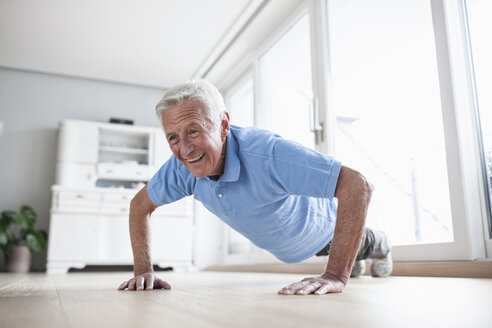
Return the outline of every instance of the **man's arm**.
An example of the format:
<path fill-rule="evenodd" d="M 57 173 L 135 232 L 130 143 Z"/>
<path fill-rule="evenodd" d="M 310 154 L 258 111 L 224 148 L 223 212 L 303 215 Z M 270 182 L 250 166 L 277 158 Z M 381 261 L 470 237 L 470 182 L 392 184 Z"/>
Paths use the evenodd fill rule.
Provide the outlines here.
<path fill-rule="evenodd" d="M 368 207 L 371 197 L 373 188 L 361 174 L 356 171 L 342 165 L 338 180 L 335 195 L 338 199 L 337 219 L 331 248 L 325 273 L 318 277 L 311 277 L 285 287 L 280 290 L 278 294 L 297 294 L 301 295 L 313 293 L 318 294 L 322 294 L 334 292 L 342 292 L 348 281 L 360 244 L 363 232 Z"/>
<path fill-rule="evenodd" d="M 150 226 L 149 222 L 150 214 L 157 208 L 150 199 L 147 192 L 147 185 L 138 192 L 132 200 L 130 206 L 129 224 L 131 241 L 134 259 L 134 277 L 129 280 L 122 283 L 117 290 L 123 290 L 127 288 L 130 290 L 149 290 L 161 288 L 170 289 L 170 285 L 166 282 L 158 278 L 154 274 L 151 260 L 150 243 Z"/>

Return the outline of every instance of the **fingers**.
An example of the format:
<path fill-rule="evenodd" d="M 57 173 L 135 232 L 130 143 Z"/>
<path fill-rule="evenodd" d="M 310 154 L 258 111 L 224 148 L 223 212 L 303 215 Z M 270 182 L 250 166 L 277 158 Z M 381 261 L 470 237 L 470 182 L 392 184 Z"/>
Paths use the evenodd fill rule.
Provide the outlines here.
<path fill-rule="evenodd" d="M 135 279 L 131 279 L 129 282 L 128 286 L 128 290 L 131 291 L 135 290 L 136 282 L 136 280 Z"/>
<path fill-rule="evenodd" d="M 146 286 L 146 290 L 153 290 L 154 286 L 154 276 L 151 275 L 151 276 L 146 279 L 146 283 L 145 284 Z"/>
<path fill-rule="evenodd" d="M 342 292 L 344 288 L 344 284 L 340 281 L 331 279 L 327 279 L 323 277 L 309 277 L 311 278 L 306 278 L 299 282 L 294 283 L 283 288 L 277 294 L 286 295 L 306 295 L 311 294 L 320 295 L 330 293 L 338 293 Z"/>
<path fill-rule="evenodd" d="M 310 281 L 304 280 L 303 281 L 297 282 L 283 288 L 278 292 L 279 294 L 290 295 L 294 294 L 299 290 L 300 290 L 304 287 L 310 284 Z"/>
<path fill-rule="evenodd" d="M 169 284 L 165 281 L 161 280 L 161 279 L 156 277 L 155 279 L 155 283 L 154 288 L 169 289 L 171 289 L 171 285 Z"/>
<path fill-rule="evenodd" d="M 314 292 L 314 294 L 319 295 L 325 294 L 330 292 L 333 291 L 330 284 L 325 284 L 327 285 L 323 285 Z"/>
<path fill-rule="evenodd" d="M 298 295 L 305 295 L 310 294 L 315 291 L 319 289 L 321 286 L 321 284 L 317 282 L 314 282 L 300 289 L 295 293 Z"/>
<path fill-rule="evenodd" d="M 144 283 L 146 279 L 142 276 L 140 276 L 136 278 L 136 287 L 138 291 L 142 291 L 144 288 Z"/>
<path fill-rule="evenodd" d="M 138 291 L 158 289 L 171 289 L 170 284 L 165 281 L 158 278 L 153 275 L 140 275 L 129 280 L 122 283 L 118 288 L 118 290 L 125 290 L 127 287 L 130 292 L 136 290 Z"/>
<path fill-rule="evenodd" d="M 125 290 L 128 286 L 128 281 L 124 281 L 118 288 L 118 290 Z"/>
<path fill-rule="evenodd" d="M 291 295 L 295 294 L 300 295 L 305 295 L 310 294 L 315 291 L 319 289 L 322 285 L 318 282 L 314 282 L 306 281 L 301 284 L 297 283 L 284 288 L 279 291 L 278 294 Z"/>

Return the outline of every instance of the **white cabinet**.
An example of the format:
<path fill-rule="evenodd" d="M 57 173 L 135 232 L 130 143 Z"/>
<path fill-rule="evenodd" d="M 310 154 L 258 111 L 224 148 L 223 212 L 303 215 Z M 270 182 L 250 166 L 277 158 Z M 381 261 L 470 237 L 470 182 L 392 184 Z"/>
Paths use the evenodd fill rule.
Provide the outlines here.
<path fill-rule="evenodd" d="M 52 199 L 47 272 L 66 272 L 71 268 L 82 268 L 88 265 L 125 265 L 134 264 L 129 233 L 129 209 L 131 199 L 171 155 L 161 129 L 71 120 L 61 122 L 60 126 L 57 171 L 57 183 L 52 189 Z M 152 236 L 152 263 L 165 267 L 170 266 L 177 269 L 189 269 L 192 264 L 192 235 L 193 231 L 192 210 L 192 200 L 188 198 L 159 208 L 152 214 L 150 221 Z"/>

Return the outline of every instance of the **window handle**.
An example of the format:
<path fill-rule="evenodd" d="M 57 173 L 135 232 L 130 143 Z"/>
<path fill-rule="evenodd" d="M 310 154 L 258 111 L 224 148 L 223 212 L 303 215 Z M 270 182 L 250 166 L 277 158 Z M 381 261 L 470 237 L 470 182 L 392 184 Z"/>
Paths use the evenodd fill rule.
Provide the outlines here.
<path fill-rule="evenodd" d="M 309 103 L 309 115 L 310 131 L 315 133 L 323 130 L 323 128 L 321 124 L 320 125 L 319 112 L 319 102 L 317 98 L 312 98 L 310 102 Z"/>

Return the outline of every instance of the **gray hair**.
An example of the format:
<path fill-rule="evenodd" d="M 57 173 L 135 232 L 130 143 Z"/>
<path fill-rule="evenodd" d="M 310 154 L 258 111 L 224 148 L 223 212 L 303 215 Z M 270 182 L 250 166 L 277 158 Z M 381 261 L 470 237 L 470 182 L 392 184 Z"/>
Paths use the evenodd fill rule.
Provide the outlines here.
<path fill-rule="evenodd" d="M 224 117 L 226 109 L 222 95 L 214 85 L 208 81 L 203 79 L 199 79 L 197 80 L 191 80 L 177 85 L 166 91 L 164 95 L 155 108 L 157 116 L 162 125 L 162 113 L 169 108 L 182 104 L 186 100 L 199 100 L 203 106 L 204 113 L 214 126 L 214 127 L 218 125 Z"/>

